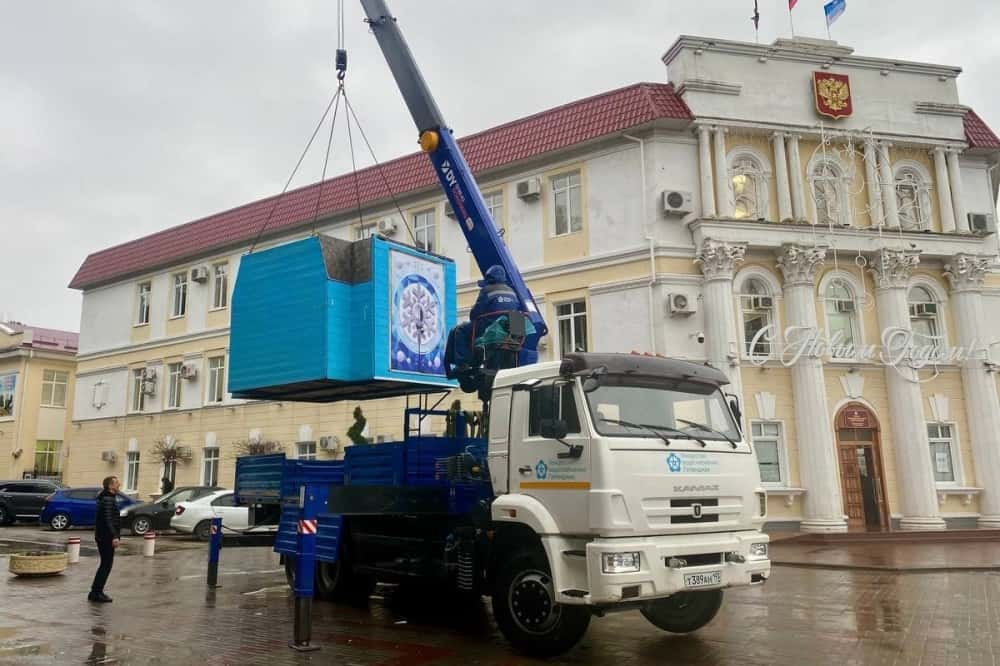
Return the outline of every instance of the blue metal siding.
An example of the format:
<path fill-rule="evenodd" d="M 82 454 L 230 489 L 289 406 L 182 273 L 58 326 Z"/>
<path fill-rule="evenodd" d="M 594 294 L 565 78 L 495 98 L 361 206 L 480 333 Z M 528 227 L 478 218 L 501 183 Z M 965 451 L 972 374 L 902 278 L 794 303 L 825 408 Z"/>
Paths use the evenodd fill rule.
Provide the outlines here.
<path fill-rule="evenodd" d="M 390 321 L 391 309 L 389 279 L 390 268 L 389 255 L 389 244 L 379 239 L 375 239 L 372 251 L 373 257 L 371 289 L 371 301 L 373 305 L 373 334 L 371 338 L 374 351 L 372 358 L 373 366 L 373 373 L 375 377 L 390 377 L 389 365 L 390 347 Z M 398 250 L 403 250 L 402 246 L 392 246 Z"/>
<path fill-rule="evenodd" d="M 318 527 L 316 545 L 316 556 L 318 560 L 332 563 L 337 561 L 339 553 L 339 545 L 343 528 L 343 518 L 340 514 L 319 513 L 318 518 Z"/>
<path fill-rule="evenodd" d="M 282 482 L 285 475 L 285 454 L 279 454 L 269 455 L 245 456 L 238 458 L 236 462 L 235 489 L 237 503 L 243 505 L 260 502 L 275 502 L 282 496 Z"/>
<path fill-rule="evenodd" d="M 345 449 L 345 468 L 344 483 L 350 485 L 405 485 L 405 470 L 404 466 L 405 450 L 402 443 L 385 443 L 369 445 L 353 445 Z"/>
<path fill-rule="evenodd" d="M 327 277 L 318 239 L 310 238 L 243 256 L 233 295 L 230 346 L 229 390 L 234 392 L 265 386 L 298 382 L 325 376 L 324 360 L 327 355 L 326 323 L 325 318 Z"/>

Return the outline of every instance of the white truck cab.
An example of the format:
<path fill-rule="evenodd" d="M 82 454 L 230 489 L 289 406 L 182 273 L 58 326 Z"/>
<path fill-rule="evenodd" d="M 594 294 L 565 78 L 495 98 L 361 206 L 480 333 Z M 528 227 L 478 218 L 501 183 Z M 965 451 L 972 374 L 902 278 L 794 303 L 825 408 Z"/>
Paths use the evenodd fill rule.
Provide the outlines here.
<path fill-rule="evenodd" d="M 495 497 L 490 510 L 497 532 L 516 525 L 523 541 L 532 532 L 544 554 L 547 572 L 538 558 L 524 571 L 510 573 L 509 587 L 495 586 L 493 605 L 501 627 L 539 635 L 557 632 L 561 623 L 616 609 L 638 607 L 653 624 L 668 631 L 693 631 L 711 620 L 721 604 L 723 588 L 764 583 L 770 574 L 768 536 L 760 531 L 766 512 L 766 495 L 760 484 L 756 457 L 740 431 L 738 404 L 723 394 L 726 376 L 710 366 L 642 354 L 570 354 L 562 360 L 501 371 L 496 376 L 490 406 L 488 461 Z M 574 627 L 562 627 L 563 636 Z"/>

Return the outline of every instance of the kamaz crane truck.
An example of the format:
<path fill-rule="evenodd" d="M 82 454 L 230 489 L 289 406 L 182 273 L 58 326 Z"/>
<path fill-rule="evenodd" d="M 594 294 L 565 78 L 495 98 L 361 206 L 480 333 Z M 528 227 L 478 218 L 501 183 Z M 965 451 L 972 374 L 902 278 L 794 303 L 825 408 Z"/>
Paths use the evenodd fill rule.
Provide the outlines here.
<path fill-rule="evenodd" d="M 418 581 L 478 598 L 490 595 L 495 619 L 504 636 L 519 650 L 539 657 L 564 652 L 581 640 L 591 618 L 615 611 L 637 610 L 658 629 L 691 633 L 710 622 L 720 608 L 724 589 L 761 584 L 769 578 L 768 536 L 760 531 L 767 509 L 755 456 L 741 431 L 738 399 L 725 393 L 726 374 L 708 365 L 636 353 L 572 353 L 558 361 L 537 362 L 537 341 L 547 330 L 533 298 L 493 224 L 478 187 L 383 0 L 361 0 L 368 20 L 416 123 L 422 148 L 426 151 L 480 269 L 502 265 L 520 302 L 510 314 L 514 351 L 499 368 L 484 368 L 488 422 L 484 437 L 468 437 L 461 413 L 446 436 L 428 436 L 410 422 L 427 416 L 421 409 L 406 409 L 403 442 L 347 446 L 343 460 L 314 461 L 285 460 L 283 455 L 240 458 L 237 465 L 237 494 L 257 518 L 281 521 L 275 544 L 291 577 L 296 556 L 296 526 L 304 501 L 317 505 L 316 595 L 327 599 L 366 598 L 376 582 Z"/>

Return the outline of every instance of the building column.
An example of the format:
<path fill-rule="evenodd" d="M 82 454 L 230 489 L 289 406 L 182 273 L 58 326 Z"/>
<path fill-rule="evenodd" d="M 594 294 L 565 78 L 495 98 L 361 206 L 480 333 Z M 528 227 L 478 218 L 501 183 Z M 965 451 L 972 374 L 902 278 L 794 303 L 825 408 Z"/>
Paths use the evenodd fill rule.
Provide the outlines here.
<path fill-rule="evenodd" d="M 951 298 L 957 336 L 957 345 L 970 353 L 961 363 L 962 384 L 976 472 L 976 482 L 981 489 L 979 527 L 1000 529 L 1000 401 L 995 380 L 987 365 L 988 353 L 984 343 L 990 336 L 983 314 L 982 294 L 983 280 L 991 262 L 989 258 L 959 253 L 944 269 L 951 285 Z"/>
<path fill-rule="evenodd" d="M 912 271 L 919 262 L 919 251 L 881 249 L 870 270 L 875 281 L 879 325 L 882 332 L 883 358 L 887 365 L 885 370 L 897 473 L 897 484 L 902 510 L 901 528 L 905 530 L 942 530 L 947 526 L 940 516 L 923 407 L 921 386 L 917 370 L 911 366 L 906 348 L 912 343 L 907 292 Z"/>
<path fill-rule="evenodd" d="M 804 532 L 843 532 L 847 530 L 841 493 L 837 455 L 824 378 L 823 363 L 817 352 L 806 351 L 791 366 L 792 383 L 799 458 L 800 481 L 806 492 L 804 499 L 804 518 L 800 527 Z M 807 343 L 819 333 L 814 296 L 816 273 L 825 260 L 827 247 L 786 244 L 778 254 L 777 264 L 784 277 L 783 293 L 788 323 L 786 347 L 790 349 L 813 347 Z"/>
<path fill-rule="evenodd" d="M 792 218 L 792 210 L 789 186 L 789 179 L 785 145 L 785 138 L 784 133 L 776 132 L 772 136 L 777 191 L 779 222 L 789 222 Z"/>
<path fill-rule="evenodd" d="M 873 138 L 865 140 L 864 154 L 866 185 L 871 226 L 880 227 L 884 224 L 884 218 L 881 197 L 881 189 L 879 184 L 876 148 Z"/>
<path fill-rule="evenodd" d="M 703 302 L 705 309 L 705 335 L 706 355 L 709 362 L 728 376 L 734 392 L 742 397 L 739 362 L 739 338 L 734 311 L 733 280 L 735 267 L 743 262 L 747 246 L 743 243 L 728 243 L 706 238 L 697 252 L 695 260 L 704 274 Z"/>
<path fill-rule="evenodd" d="M 900 221 L 896 196 L 895 180 L 893 174 L 889 153 L 889 143 L 881 142 L 878 147 L 879 158 L 878 163 L 881 190 L 884 210 L 884 223 L 886 227 L 895 229 L 900 227 Z"/>
<path fill-rule="evenodd" d="M 797 221 L 806 220 L 805 203 L 805 196 L 798 135 L 787 135 L 787 152 L 791 201 L 793 219 Z"/>
<path fill-rule="evenodd" d="M 711 138 L 709 127 L 703 125 L 698 127 L 700 184 L 701 189 L 702 217 L 716 217 L 717 213 L 712 173 Z"/>
<path fill-rule="evenodd" d="M 955 210 L 954 210 L 950 183 L 944 147 L 936 147 L 931 151 L 935 172 L 935 178 L 939 202 L 939 208 L 941 224 L 942 233 L 954 233 L 956 229 Z"/>
<path fill-rule="evenodd" d="M 715 183 L 717 213 L 721 217 L 731 217 L 733 213 L 733 203 L 731 199 L 729 190 L 728 167 L 726 157 L 725 137 L 726 129 L 717 126 L 714 131 Z"/>
<path fill-rule="evenodd" d="M 957 150 L 948 150 L 946 156 L 950 186 L 955 218 L 956 227 L 959 232 L 968 233 L 970 230 L 965 201 L 958 154 Z"/>

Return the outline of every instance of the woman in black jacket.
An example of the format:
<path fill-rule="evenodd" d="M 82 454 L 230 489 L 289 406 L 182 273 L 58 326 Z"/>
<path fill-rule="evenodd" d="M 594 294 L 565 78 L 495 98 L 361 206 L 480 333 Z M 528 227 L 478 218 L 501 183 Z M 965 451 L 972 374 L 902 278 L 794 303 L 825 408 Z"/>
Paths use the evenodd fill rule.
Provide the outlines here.
<path fill-rule="evenodd" d="M 113 563 L 115 549 L 119 546 L 121 520 L 116 496 L 120 487 L 119 479 L 113 475 L 103 479 L 103 489 L 97 496 L 95 536 L 100 556 L 100 564 L 95 576 L 88 599 L 93 602 L 107 603 L 113 600 L 104 593 L 104 587 L 111 571 Z"/>

